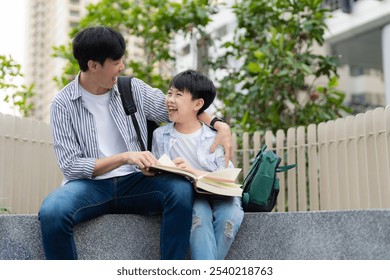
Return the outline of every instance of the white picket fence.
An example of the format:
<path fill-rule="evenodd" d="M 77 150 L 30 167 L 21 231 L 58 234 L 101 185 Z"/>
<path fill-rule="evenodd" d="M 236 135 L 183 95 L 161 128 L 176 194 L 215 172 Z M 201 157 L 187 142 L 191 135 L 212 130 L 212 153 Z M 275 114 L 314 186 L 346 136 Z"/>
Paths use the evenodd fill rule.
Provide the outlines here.
<path fill-rule="evenodd" d="M 265 133 L 264 137 L 256 132 L 252 137 L 247 133 L 243 134 L 241 148 L 234 146 L 233 161 L 236 166 L 242 166 L 245 175 L 250 167 L 249 159 L 259 150 L 263 143 L 282 157 L 282 165 L 296 163 L 297 167 L 286 174 L 279 174 L 280 184 L 280 191 L 277 202 L 276 211 L 301 211 L 355 209 L 390 208 L 390 104 L 385 108 L 379 108 L 357 115 L 305 127 L 291 128 L 287 130 L 287 137 L 284 131 L 280 130 L 274 135 L 270 132 Z"/>
<path fill-rule="evenodd" d="M 59 169 L 54 154 L 49 125 L 39 121 L 27 118 L 21 118 L 8 115 L 0 114 L 0 207 L 5 208 L 12 213 L 21 214 L 37 213 L 43 199 L 49 192 L 59 185 L 62 179 L 62 174 Z"/>
<path fill-rule="evenodd" d="M 280 191 L 275 212 L 327 210 L 384 208 L 390 208 L 390 105 L 385 108 L 380 108 L 361 114 L 306 127 L 290 128 L 286 133 L 280 129 L 274 136 L 271 132 L 239 135 L 233 135 L 233 162 L 235 166 L 243 168 L 243 174 L 247 173 L 250 167 L 250 160 L 264 143 L 282 157 L 282 164 L 296 163 L 298 167 L 280 175 Z M 12 213 L 37 213 L 40 205 L 45 196 L 60 184 L 62 176 L 54 156 L 49 125 L 32 119 L 26 119 L 0 114 L 0 207 L 6 208 Z"/>

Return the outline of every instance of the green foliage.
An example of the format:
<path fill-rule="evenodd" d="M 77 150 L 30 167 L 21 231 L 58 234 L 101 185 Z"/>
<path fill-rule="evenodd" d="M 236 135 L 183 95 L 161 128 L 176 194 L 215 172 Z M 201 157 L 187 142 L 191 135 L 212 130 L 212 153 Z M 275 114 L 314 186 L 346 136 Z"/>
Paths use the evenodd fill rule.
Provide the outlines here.
<path fill-rule="evenodd" d="M 70 42 L 67 46 L 63 45 L 59 46 L 54 46 L 53 49 L 53 55 L 51 56 L 61 58 L 67 61 L 66 65 L 63 69 L 63 74 L 59 77 L 54 77 L 54 80 L 56 84 L 59 89 L 63 87 L 71 81 L 77 74 L 79 70 L 78 66 L 77 61 L 73 56 L 71 48 L 71 44 Z"/>
<path fill-rule="evenodd" d="M 166 90 L 173 71 L 174 61 L 174 57 L 171 51 L 171 44 L 176 33 L 181 32 L 185 35 L 192 35 L 195 29 L 202 35 L 204 32 L 204 27 L 209 23 L 211 14 L 215 12 L 215 7 L 209 4 L 209 0 L 185 0 L 180 3 L 173 0 L 146 0 L 140 1 L 130 0 L 103 0 L 96 4 L 91 4 L 87 6 L 87 14 L 80 22 L 81 25 L 71 31 L 70 36 L 72 37 L 80 30 L 89 26 L 104 25 L 117 29 L 124 35 L 131 35 L 131 40 L 137 37 L 136 43 L 139 48 L 143 50 L 144 55 L 137 60 L 127 61 L 127 67 L 133 75 L 141 79 L 155 87 Z M 78 72 L 77 62 L 71 57 L 71 45 L 55 47 L 54 56 L 67 59 L 68 63 L 64 70 L 64 74 L 60 77 L 54 78 L 60 88 L 68 83 Z M 128 53 L 133 50 L 128 48 Z"/>
<path fill-rule="evenodd" d="M 219 98 L 223 100 L 224 106 L 221 111 L 230 121 L 232 127 L 239 131 L 271 130 L 286 129 L 293 126 L 306 125 L 337 118 L 344 112 L 348 112 L 348 108 L 343 106 L 344 94 L 336 90 L 338 76 L 337 71 L 337 62 L 334 57 L 324 56 L 314 53 L 313 47 L 324 45 L 325 20 L 329 15 L 329 11 L 321 7 L 322 0 L 247 0 L 238 2 L 233 8 L 238 22 L 234 41 L 225 44 L 226 53 L 215 62 L 214 69 L 223 68 L 228 72 L 220 81 Z M 226 62 L 231 58 L 242 63 L 240 67 L 233 68 Z"/>
<path fill-rule="evenodd" d="M 24 85 L 18 85 L 18 81 L 23 75 L 21 72 L 21 65 L 17 63 L 13 60 L 11 56 L 0 55 L 0 96 L 4 102 L 13 106 L 18 109 L 22 116 L 26 117 L 30 114 L 34 107 L 31 99 L 35 94 L 33 91 L 34 85 L 32 84 L 28 86 Z"/>
<path fill-rule="evenodd" d="M 344 95 L 336 89 L 338 77 L 337 70 L 337 61 L 334 57 L 319 55 L 313 50 L 324 43 L 325 20 L 330 16 L 329 11 L 323 8 L 320 0 L 247 0 L 238 2 L 233 8 L 238 24 L 234 39 L 223 46 L 225 53 L 214 62 L 211 66 L 215 71 L 225 69 L 227 74 L 219 82 L 218 98 L 224 102 L 220 110 L 235 131 L 245 131 L 286 129 L 292 126 L 305 125 L 335 119 L 350 110 L 343 105 Z M 103 0 L 96 4 L 90 4 L 87 8 L 88 13 L 70 33 L 71 38 L 80 30 L 88 26 L 103 25 L 113 27 L 130 39 L 128 52 L 132 52 L 132 42 L 143 51 L 143 55 L 132 60 L 125 59 L 129 73 L 164 91 L 173 73 L 175 59 L 170 47 L 176 33 L 180 33 L 187 37 L 196 36 L 197 40 L 208 37 L 205 32 L 205 27 L 211 20 L 211 15 L 217 11 L 216 7 L 209 4 L 209 0 L 184 0 L 180 2 L 169 0 L 146 0 L 142 1 L 128 0 Z M 79 71 L 71 52 L 71 45 L 55 47 L 54 56 L 63 58 L 68 61 L 62 76 L 56 78 L 59 87 L 65 86 Z M 227 62 L 232 59 L 241 65 L 233 67 Z"/>

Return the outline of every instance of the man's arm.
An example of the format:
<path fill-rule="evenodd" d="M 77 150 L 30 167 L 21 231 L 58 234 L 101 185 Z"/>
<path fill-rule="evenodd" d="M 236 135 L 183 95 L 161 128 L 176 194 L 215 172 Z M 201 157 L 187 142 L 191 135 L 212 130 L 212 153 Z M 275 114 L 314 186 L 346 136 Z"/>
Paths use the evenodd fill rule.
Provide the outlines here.
<path fill-rule="evenodd" d="M 141 152 L 126 152 L 114 155 L 109 157 L 97 159 L 96 160 L 93 176 L 94 177 L 101 175 L 105 173 L 113 170 L 125 164 L 136 165 L 141 169 L 148 169 L 152 165 L 157 163 L 157 160 L 150 151 L 143 151 Z"/>
<path fill-rule="evenodd" d="M 83 156 L 82 149 L 78 143 L 75 131 L 71 126 L 70 115 L 66 108 L 54 100 L 50 110 L 50 123 L 53 139 L 53 145 L 59 167 L 62 171 L 64 176 L 67 180 L 87 178 L 92 178 L 95 162 L 94 158 Z"/>
<path fill-rule="evenodd" d="M 231 138 L 231 133 L 229 125 L 222 121 L 216 121 L 214 120 L 213 124 L 213 128 L 215 128 L 218 132 L 214 142 L 213 143 L 210 150 L 212 152 L 214 152 L 217 146 L 221 144 L 224 147 L 225 151 L 225 163 L 226 167 L 228 167 L 230 158 L 231 158 L 232 149 Z M 211 124 L 213 120 L 210 115 L 205 112 L 202 112 L 198 117 L 198 119 L 207 125 Z"/>

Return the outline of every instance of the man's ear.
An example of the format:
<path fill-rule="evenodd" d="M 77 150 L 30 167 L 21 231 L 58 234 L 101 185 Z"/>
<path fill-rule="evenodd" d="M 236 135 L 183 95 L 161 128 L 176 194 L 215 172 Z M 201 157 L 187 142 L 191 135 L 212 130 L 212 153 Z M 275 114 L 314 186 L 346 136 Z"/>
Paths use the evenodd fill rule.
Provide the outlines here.
<path fill-rule="evenodd" d="M 204 104 L 204 100 L 203 98 L 199 98 L 198 100 L 197 98 L 194 109 L 197 111 L 201 109 L 202 108 Z"/>
<path fill-rule="evenodd" d="M 91 60 L 89 60 L 87 64 L 90 71 L 91 70 L 93 72 L 95 72 L 97 70 L 98 62 Z"/>

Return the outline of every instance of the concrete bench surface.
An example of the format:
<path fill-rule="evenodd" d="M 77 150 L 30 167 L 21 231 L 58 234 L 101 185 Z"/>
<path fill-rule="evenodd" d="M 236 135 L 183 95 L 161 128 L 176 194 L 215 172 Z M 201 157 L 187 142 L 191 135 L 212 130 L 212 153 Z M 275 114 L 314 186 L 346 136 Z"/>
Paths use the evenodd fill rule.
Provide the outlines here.
<path fill-rule="evenodd" d="M 284 213 L 246 213 L 242 226 L 226 259 L 306 260 L 371 259 L 390 259 L 390 210 L 356 210 L 351 211 L 288 212 Z M 124 215 L 105 215 L 85 223 L 80 224 L 75 227 L 75 237 L 80 259 L 107 259 L 111 260 L 122 259 L 159 259 L 159 235 L 161 218 L 159 216 L 149 217 L 137 215 L 128 214 Z M 4 214 L 0 216 L 0 259 L 10 260 L 44 259 L 39 223 L 37 215 L 26 215 Z"/>

